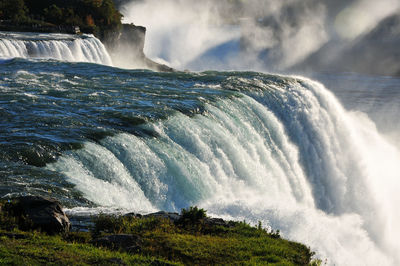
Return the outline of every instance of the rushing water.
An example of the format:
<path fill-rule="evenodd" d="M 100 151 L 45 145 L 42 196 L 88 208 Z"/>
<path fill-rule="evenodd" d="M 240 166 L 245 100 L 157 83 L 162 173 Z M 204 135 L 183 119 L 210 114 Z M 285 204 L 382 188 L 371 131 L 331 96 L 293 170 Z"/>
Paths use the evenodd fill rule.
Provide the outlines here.
<path fill-rule="evenodd" d="M 126 70 L 100 64 L 63 62 L 50 59 L 10 58 L 8 53 L 0 64 L 0 196 L 4 198 L 24 194 L 46 195 L 57 198 L 73 212 L 105 208 L 143 212 L 158 210 L 178 211 L 186 206 L 197 205 L 207 209 L 210 215 L 256 223 L 259 219 L 266 226 L 281 230 L 284 237 L 303 242 L 316 251 L 319 257 L 337 265 L 395 265 L 400 263 L 398 242 L 400 219 L 398 209 L 400 203 L 399 192 L 400 155 L 398 148 L 386 139 L 364 112 L 373 113 L 363 102 L 374 102 L 378 97 L 365 95 L 374 88 L 357 87 L 363 94 L 354 95 L 355 85 L 348 93 L 336 84 L 349 84 L 341 81 L 350 79 L 360 85 L 370 77 L 350 75 L 327 75 L 318 77 L 332 86 L 346 105 L 346 110 L 335 96 L 320 83 L 306 78 L 272 75 L 253 72 L 156 73 L 144 70 Z M 375 83 L 383 88 L 385 84 L 393 90 L 392 98 L 398 97 L 400 80 L 395 78 L 374 77 Z M 93 37 L 83 38 L 80 42 L 98 42 Z M 62 40 L 67 46 L 70 40 Z"/>
<path fill-rule="evenodd" d="M 27 58 L 54 59 L 73 62 L 89 62 L 110 65 L 112 64 L 111 59 L 102 43 L 96 38 L 91 35 L 82 35 L 82 36 L 66 34 L 49 34 L 27 33 L 20 33 L 0 32 L 0 58 L 16 58 L 14 57 Z"/>

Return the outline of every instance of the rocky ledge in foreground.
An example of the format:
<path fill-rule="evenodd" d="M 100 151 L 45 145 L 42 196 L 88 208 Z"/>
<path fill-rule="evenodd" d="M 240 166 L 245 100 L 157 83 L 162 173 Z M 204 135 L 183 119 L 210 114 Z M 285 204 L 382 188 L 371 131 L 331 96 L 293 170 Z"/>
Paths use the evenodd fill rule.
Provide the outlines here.
<path fill-rule="evenodd" d="M 61 205 L 57 200 L 44 198 L 39 196 L 24 196 L 9 200 L 4 204 L 0 206 L 2 214 L 7 213 L 8 216 L 14 217 L 18 227 L 24 230 L 39 230 L 49 234 L 64 233 L 70 232 L 71 224 L 69 219 L 64 212 Z"/>
<path fill-rule="evenodd" d="M 88 231 L 71 231 L 68 219 L 56 200 L 30 196 L 0 202 L 0 257 L 2 261 L 11 264 L 64 264 L 129 265 L 138 264 L 176 265 L 243 264 L 250 264 L 309 265 L 312 261 L 313 252 L 304 245 L 282 239 L 278 232 L 271 232 L 263 228 L 261 224 L 256 228 L 244 222 L 226 221 L 222 219 L 207 217 L 205 210 L 194 207 L 183 209 L 181 213 L 158 212 L 146 215 L 131 213 L 124 215 L 106 215 L 102 214 L 92 217 Z M 31 230 L 39 230 L 47 233 L 35 232 Z M 46 233 L 54 234 L 63 233 L 50 236 Z"/>

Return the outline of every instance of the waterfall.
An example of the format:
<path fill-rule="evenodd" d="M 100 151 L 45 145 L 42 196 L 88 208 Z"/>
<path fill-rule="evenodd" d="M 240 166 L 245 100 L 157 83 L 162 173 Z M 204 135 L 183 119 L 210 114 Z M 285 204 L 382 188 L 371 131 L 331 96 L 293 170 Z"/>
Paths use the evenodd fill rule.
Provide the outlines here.
<path fill-rule="evenodd" d="M 400 218 L 397 211 L 400 165 L 400 155 L 398 150 L 383 139 L 372 122 L 363 114 L 346 111 L 331 93 L 318 83 L 300 77 L 269 79 L 260 77 L 232 77 L 225 86 L 239 91 L 236 97 L 206 104 L 204 113 L 190 117 L 178 112 L 167 119 L 142 125 L 155 137 L 140 137 L 125 133 L 107 137 L 96 143 L 87 142 L 83 149 L 69 152 L 46 167 L 50 170 L 64 173 L 67 179 L 90 200 L 102 206 L 120 207 L 128 211 L 148 212 L 157 209 L 177 211 L 181 208 L 193 205 L 204 207 L 212 215 L 255 223 L 259 220 L 265 225 L 281 230 L 284 237 L 305 243 L 315 250 L 320 258 L 327 259 L 329 264 L 344 265 L 394 265 L 400 262 L 400 252 L 396 237 L 399 233 Z"/>
<path fill-rule="evenodd" d="M 24 58 L 55 59 L 56 60 L 74 62 L 88 62 L 108 65 L 112 65 L 111 59 L 107 51 L 102 43 L 98 39 L 91 35 L 86 35 L 80 36 L 64 34 L 38 34 L 28 33 L 24 34 L 10 33 L 0 33 L 0 58 L 16 58 L 14 57 Z"/>

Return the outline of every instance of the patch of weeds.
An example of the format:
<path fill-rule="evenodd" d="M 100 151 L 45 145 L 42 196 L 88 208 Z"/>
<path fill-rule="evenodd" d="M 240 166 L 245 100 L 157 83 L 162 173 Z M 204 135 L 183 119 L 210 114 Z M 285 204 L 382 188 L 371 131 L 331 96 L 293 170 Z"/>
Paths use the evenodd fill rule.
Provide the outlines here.
<path fill-rule="evenodd" d="M 93 218 L 94 227 L 91 230 L 93 237 L 98 237 L 101 233 L 112 234 L 131 234 L 140 235 L 146 232 L 157 231 L 167 232 L 171 233 L 177 231 L 171 220 L 153 217 L 139 218 L 130 216 L 126 216 L 108 215 L 101 214 Z"/>
<path fill-rule="evenodd" d="M 181 212 L 181 216 L 179 220 L 179 223 L 185 224 L 189 224 L 189 223 L 193 224 L 198 223 L 202 220 L 207 217 L 206 212 L 206 210 L 199 208 L 196 206 L 192 206 L 187 209 L 182 209 Z"/>
<path fill-rule="evenodd" d="M 0 229 L 11 231 L 16 229 L 25 230 L 31 229 L 33 225 L 31 220 L 24 215 L 21 206 L 16 202 L 9 200 L 5 201 L 0 201 Z"/>

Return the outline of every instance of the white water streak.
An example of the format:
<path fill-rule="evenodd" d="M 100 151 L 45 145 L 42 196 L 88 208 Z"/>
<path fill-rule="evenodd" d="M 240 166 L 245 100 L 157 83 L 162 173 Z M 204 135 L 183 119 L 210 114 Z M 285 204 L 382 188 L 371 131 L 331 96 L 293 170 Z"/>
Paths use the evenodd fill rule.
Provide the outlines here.
<path fill-rule="evenodd" d="M 16 38 L 2 34 L 0 40 L 0 58 L 16 58 L 14 57 L 24 58 L 55 59 L 56 60 L 74 62 L 88 62 L 109 65 L 113 65 L 109 55 L 104 46 L 98 39 L 92 36 L 85 36 L 81 38 L 76 36 L 62 39 L 58 38 L 52 39 L 48 37 L 42 39 L 38 37 L 37 39 L 31 38 L 23 38 L 24 34 L 21 38 Z"/>
<path fill-rule="evenodd" d="M 57 163 L 48 166 L 52 169 L 60 171 L 89 199 L 102 206 L 115 206 L 137 211 L 160 209 L 175 210 L 192 205 L 198 205 L 209 210 L 210 214 L 227 218 L 255 223 L 259 220 L 265 225 L 281 230 L 284 236 L 307 244 L 323 259 L 327 259 L 329 264 L 344 265 L 395 265 L 400 262 L 398 240 L 400 219 L 397 209 L 399 205 L 399 151 L 382 138 L 371 121 L 364 114 L 346 112 L 333 95 L 320 84 L 303 78 L 288 79 L 283 82 L 266 82 L 258 79 L 234 78 L 230 81 L 241 87 L 256 87 L 262 90 L 251 91 L 239 98 L 222 100 L 212 105 L 206 105 L 206 114 L 189 117 L 179 113 L 164 121 L 146 125 L 147 129 L 153 131 L 158 137 L 141 138 L 127 134 L 108 137 L 99 144 L 87 143 L 83 149 L 61 158 Z"/>

